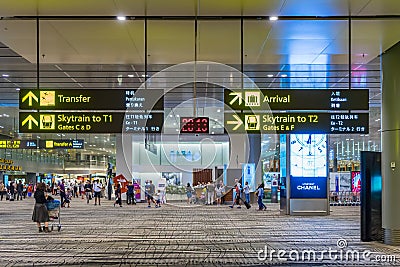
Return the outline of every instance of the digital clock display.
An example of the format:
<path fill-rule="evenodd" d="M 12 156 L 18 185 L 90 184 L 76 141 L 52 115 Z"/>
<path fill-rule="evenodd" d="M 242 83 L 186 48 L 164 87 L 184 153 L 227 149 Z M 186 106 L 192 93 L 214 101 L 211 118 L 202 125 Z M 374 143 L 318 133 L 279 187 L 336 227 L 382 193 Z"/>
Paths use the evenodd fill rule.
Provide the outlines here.
<path fill-rule="evenodd" d="M 180 133 L 196 133 L 201 134 L 199 133 L 204 133 L 208 134 L 209 132 L 209 118 L 207 117 L 181 117 L 180 122 Z"/>

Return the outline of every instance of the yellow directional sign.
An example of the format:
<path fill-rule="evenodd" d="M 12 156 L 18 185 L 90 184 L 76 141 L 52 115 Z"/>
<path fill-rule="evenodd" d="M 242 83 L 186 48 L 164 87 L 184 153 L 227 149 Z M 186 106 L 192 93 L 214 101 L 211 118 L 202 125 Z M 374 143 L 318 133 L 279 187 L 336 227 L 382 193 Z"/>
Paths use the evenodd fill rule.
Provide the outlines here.
<path fill-rule="evenodd" d="M 55 128 L 55 123 L 56 125 L 55 119 L 55 115 L 49 114 L 43 114 L 45 115 L 40 115 L 40 129 L 43 130 L 54 130 Z"/>
<path fill-rule="evenodd" d="M 46 144 L 45 142 L 46 148 L 53 148 L 54 144 L 53 146 L 53 140 L 46 140 Z"/>
<path fill-rule="evenodd" d="M 28 124 L 28 129 L 32 129 L 32 123 L 36 125 L 37 127 L 38 125 L 38 121 L 31 115 L 30 115 L 23 121 L 22 122 L 22 126 L 24 126 L 27 122 Z"/>
<path fill-rule="evenodd" d="M 55 106 L 55 91 L 40 91 L 40 106 Z"/>
<path fill-rule="evenodd" d="M 235 121 L 227 121 L 227 124 L 232 125 L 237 125 L 231 130 L 236 131 L 243 123 L 243 122 L 238 115 L 234 114 L 235 115 L 231 115 L 235 118 Z"/>
<path fill-rule="evenodd" d="M 253 115 L 245 115 L 245 128 L 246 132 L 248 130 L 252 131 L 253 130 L 257 131 L 260 130 L 260 115 L 256 115 L 252 114 Z"/>
<path fill-rule="evenodd" d="M 37 102 L 39 101 L 38 97 L 31 91 L 30 91 L 22 98 L 22 102 L 25 102 L 28 98 L 28 105 L 31 106 L 32 106 L 33 102 L 32 104 L 32 100 L 35 100 Z"/>
<path fill-rule="evenodd" d="M 261 100 L 260 91 L 245 91 L 245 106 L 252 107 L 259 107 L 261 103 Z"/>
<path fill-rule="evenodd" d="M 238 100 L 238 104 L 241 105 L 242 101 L 242 93 L 240 92 L 232 92 L 228 95 L 233 96 L 234 96 L 232 100 L 228 103 L 231 105 L 234 104 L 236 100 Z"/>

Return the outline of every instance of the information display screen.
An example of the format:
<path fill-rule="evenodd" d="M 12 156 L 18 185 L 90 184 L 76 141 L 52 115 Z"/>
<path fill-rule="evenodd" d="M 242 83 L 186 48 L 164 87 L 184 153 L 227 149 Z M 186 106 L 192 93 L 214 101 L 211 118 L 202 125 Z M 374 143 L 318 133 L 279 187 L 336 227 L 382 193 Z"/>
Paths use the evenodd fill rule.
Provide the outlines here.
<path fill-rule="evenodd" d="M 209 132 L 209 118 L 207 117 L 181 117 L 180 120 L 180 133 L 194 133 L 198 134 L 203 133 L 208 134 Z"/>

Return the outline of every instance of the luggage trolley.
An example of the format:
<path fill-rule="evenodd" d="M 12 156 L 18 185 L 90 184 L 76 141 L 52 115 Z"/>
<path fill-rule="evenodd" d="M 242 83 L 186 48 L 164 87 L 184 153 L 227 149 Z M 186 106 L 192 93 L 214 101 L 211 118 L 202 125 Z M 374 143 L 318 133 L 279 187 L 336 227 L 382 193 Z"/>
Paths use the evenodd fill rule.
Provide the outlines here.
<path fill-rule="evenodd" d="M 57 224 L 56 221 L 58 218 L 58 222 L 57 229 L 59 233 L 61 229 L 61 219 L 60 215 L 61 205 L 61 201 L 56 199 L 54 199 L 47 202 L 46 201 L 46 205 L 50 219 L 51 225 L 51 231 L 55 230 L 54 229 L 54 225 Z"/>

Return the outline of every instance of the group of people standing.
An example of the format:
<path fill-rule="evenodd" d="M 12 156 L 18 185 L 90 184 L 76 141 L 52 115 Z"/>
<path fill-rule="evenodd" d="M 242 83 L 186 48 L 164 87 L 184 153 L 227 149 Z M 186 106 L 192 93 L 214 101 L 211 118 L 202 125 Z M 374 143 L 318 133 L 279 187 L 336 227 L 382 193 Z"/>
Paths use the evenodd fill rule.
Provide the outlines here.
<path fill-rule="evenodd" d="M 187 183 L 186 188 L 187 203 L 189 204 L 195 202 L 197 202 L 193 200 L 200 198 L 204 198 L 206 205 L 211 205 L 215 204 L 220 205 L 224 196 L 226 192 L 225 187 L 222 182 L 208 182 L 207 184 L 201 183 L 194 187 L 192 187 L 190 183 Z M 250 197 L 251 189 L 248 182 L 245 182 L 243 187 L 239 179 L 235 179 L 235 184 L 233 188 L 233 204 L 229 207 L 233 208 L 236 204 L 237 208 L 241 208 L 241 203 L 250 203 Z M 255 192 L 256 196 L 257 196 L 258 210 L 266 210 L 266 206 L 263 202 L 264 194 L 264 184 L 260 183 Z M 195 189 L 201 189 L 201 194 L 198 196 Z"/>
<path fill-rule="evenodd" d="M 186 188 L 187 204 L 196 203 L 200 200 L 204 201 L 204 204 L 209 205 L 213 205 L 215 202 L 218 206 L 222 203 L 222 199 L 225 194 L 225 187 L 223 183 L 221 182 L 208 182 L 207 184 L 199 182 L 196 186 L 192 187 L 189 182 L 188 184 L 187 182 Z M 199 196 L 196 191 L 197 189 L 199 192 Z"/>
<path fill-rule="evenodd" d="M 3 183 L 4 182 L 0 182 L 0 200 L 1 202 L 4 198 L 11 201 L 17 200 L 22 200 L 26 198 L 27 197 L 31 197 L 32 193 L 34 190 L 34 185 L 30 184 L 23 183 L 22 180 L 18 180 L 20 181 L 11 181 L 8 186 Z"/>

